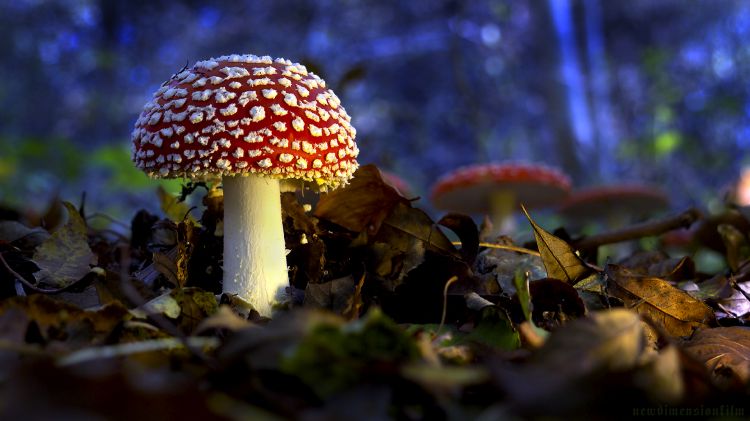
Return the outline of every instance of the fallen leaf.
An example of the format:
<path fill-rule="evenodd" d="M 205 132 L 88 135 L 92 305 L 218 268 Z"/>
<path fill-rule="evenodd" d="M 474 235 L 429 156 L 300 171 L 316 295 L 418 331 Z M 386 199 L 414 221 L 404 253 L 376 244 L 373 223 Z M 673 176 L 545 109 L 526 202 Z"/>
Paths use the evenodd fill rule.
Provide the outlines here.
<path fill-rule="evenodd" d="M 746 260 L 750 254 L 750 247 L 746 235 L 733 225 L 729 224 L 719 224 L 717 230 L 722 239 L 726 250 L 725 254 L 729 267 L 732 272 L 737 272 L 742 261 Z"/>
<path fill-rule="evenodd" d="M 460 251 L 465 261 L 469 264 L 473 264 L 479 250 L 479 232 L 476 224 L 473 219 L 466 215 L 455 213 L 448 213 L 439 220 L 438 224 L 447 228 L 454 232 L 458 236 L 461 243 L 461 247 Z"/>
<path fill-rule="evenodd" d="M 535 352 L 524 364 L 517 366 L 496 366 L 493 375 L 506 394 L 504 401 L 514 406 L 517 417 L 533 419 L 543 417 L 566 419 L 580 419 L 587 414 L 596 413 L 618 414 L 622 411 L 632 410 L 632 397 L 661 396 L 659 391 L 653 392 L 646 388 L 652 384 L 641 384 L 637 374 L 643 370 L 653 370 L 648 365 L 654 358 L 654 352 L 646 346 L 643 324 L 638 314 L 626 308 L 593 312 L 590 317 L 574 320 L 551 333 L 542 347 Z"/>
<path fill-rule="evenodd" d="M 26 315 L 27 325 L 23 328 L 26 333 L 26 341 L 31 342 L 29 332 L 32 327 L 38 335 L 36 339 L 41 345 L 46 345 L 53 341 L 63 343 L 70 348 L 76 348 L 101 343 L 110 335 L 117 325 L 130 318 L 126 309 L 119 303 L 108 304 L 95 311 L 87 311 L 59 300 L 51 298 L 45 295 L 36 294 L 26 297 L 13 297 L 0 302 L 0 315 L 20 310 Z"/>
<path fill-rule="evenodd" d="M 578 281 L 591 275 L 593 271 L 575 252 L 575 251 L 568 243 L 556 236 L 548 232 L 535 223 L 524 207 L 522 205 L 522 210 L 531 224 L 537 244 L 538 248 L 547 271 L 547 277 L 558 279 L 574 284 Z"/>
<path fill-rule="evenodd" d="M 640 314 L 646 315 L 663 328 L 672 336 L 688 336 L 697 328 L 706 326 L 714 320 L 714 312 L 705 304 L 660 278 L 634 275 L 626 269 L 616 265 L 608 265 L 606 271 L 610 280 L 609 289 L 611 295 L 622 300 L 628 308 L 632 308 Z"/>
<path fill-rule="evenodd" d="M 41 270 L 33 275 L 38 282 L 44 283 L 59 288 L 64 287 L 84 277 L 97 262 L 97 258 L 88 245 L 87 228 L 85 222 L 74 206 L 67 202 L 63 202 L 68 214 L 68 221 L 38 247 L 33 256 L 33 261 Z"/>
<path fill-rule="evenodd" d="M 357 281 L 350 275 L 348 276 L 317 284 L 309 283 L 305 289 L 304 305 L 313 307 L 329 309 L 338 314 L 342 314 L 346 309 L 352 297 L 356 292 L 357 286 Z"/>
<path fill-rule="evenodd" d="M 714 379 L 721 385 L 727 386 L 737 381 L 746 385 L 750 380 L 750 328 L 737 326 L 731 327 L 720 327 L 700 330 L 683 344 L 686 352 L 705 364 L 712 374 Z"/>
<path fill-rule="evenodd" d="M 327 220 L 354 232 L 366 232 L 371 235 L 377 233 L 382 223 L 398 203 L 409 203 L 407 199 L 403 198 L 395 189 L 384 182 L 377 168 L 373 165 L 364 165 L 357 170 L 347 186 L 323 194 L 314 210 L 313 215 L 318 218 Z"/>
<path fill-rule="evenodd" d="M 22 250 L 32 250 L 47 240 L 50 236 L 49 232 L 39 227 L 30 228 L 16 221 L 0 221 L 0 240 L 10 243 Z"/>

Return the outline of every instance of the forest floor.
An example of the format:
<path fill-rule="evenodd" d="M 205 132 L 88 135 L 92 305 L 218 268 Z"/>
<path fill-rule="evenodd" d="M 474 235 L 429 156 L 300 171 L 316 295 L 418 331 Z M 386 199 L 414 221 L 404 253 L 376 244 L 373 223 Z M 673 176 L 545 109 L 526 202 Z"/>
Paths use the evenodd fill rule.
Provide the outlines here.
<path fill-rule="evenodd" d="M 738 208 L 708 218 L 693 210 L 589 239 L 539 225 L 527 214 L 535 242 L 515 245 L 509 238 L 484 239 L 470 217 L 451 213 L 437 222 L 387 184 L 373 166 L 363 166 L 348 186 L 319 198 L 283 193 L 282 204 L 290 283 L 287 302 L 270 319 L 262 317 L 243 300 L 221 292 L 223 231 L 221 190 L 190 184 L 183 193 L 201 204 L 195 208 L 162 193 L 163 216 L 138 211 L 124 235 L 116 229 L 97 228 L 83 204 L 56 203 L 45 216 L 35 217 L 20 209 L 0 208 L 0 417 L 4 419 L 370 419 L 431 419 L 622 418 L 636 416 L 684 416 L 729 419 L 746 417 L 750 375 L 750 240 L 750 222 Z M 621 245 L 621 256 L 603 264 L 596 259 L 608 241 L 656 239 L 651 251 Z M 716 273 L 701 273 L 691 257 L 704 248 L 724 256 L 724 268 Z"/>

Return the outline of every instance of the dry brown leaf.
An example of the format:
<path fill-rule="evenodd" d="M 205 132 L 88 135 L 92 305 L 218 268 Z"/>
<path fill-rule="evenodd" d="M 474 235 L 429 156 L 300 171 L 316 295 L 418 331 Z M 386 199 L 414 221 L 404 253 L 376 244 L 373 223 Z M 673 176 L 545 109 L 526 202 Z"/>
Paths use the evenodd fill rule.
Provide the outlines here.
<path fill-rule="evenodd" d="M 391 212 L 395 205 L 399 203 L 409 203 L 397 191 L 384 182 L 377 168 L 373 165 L 366 165 L 361 167 L 354 173 L 354 177 L 347 186 L 322 195 L 313 213 L 318 218 L 327 220 L 355 232 L 361 232 L 367 230 L 368 234 L 375 234 L 384 220 Z"/>
<path fill-rule="evenodd" d="M 608 265 L 606 272 L 610 280 L 609 291 L 611 295 L 622 300 L 626 306 L 632 308 L 642 315 L 646 315 L 672 336 L 688 336 L 697 328 L 704 327 L 714 319 L 714 314 L 711 308 L 702 302 L 660 278 L 634 275 L 631 271 L 616 265 Z"/>
<path fill-rule="evenodd" d="M 548 232 L 535 223 L 524 207 L 523 211 L 530 223 L 533 229 L 538 248 L 547 271 L 547 277 L 562 280 L 572 284 L 590 275 L 594 271 L 585 264 L 581 258 L 576 254 L 574 249 L 566 242 L 558 237 Z"/>
<path fill-rule="evenodd" d="M 68 221 L 56 231 L 39 246 L 34 253 L 33 260 L 40 269 L 34 276 L 39 281 L 58 288 L 64 287 L 83 278 L 97 262 L 97 257 L 91 250 L 88 243 L 88 236 L 86 223 L 76 208 L 68 202 L 63 202 L 68 214 Z"/>
<path fill-rule="evenodd" d="M 731 383 L 733 377 L 745 384 L 750 380 L 750 328 L 737 326 L 699 330 L 684 346 L 686 352 L 705 364 L 719 383 L 724 384 Z"/>

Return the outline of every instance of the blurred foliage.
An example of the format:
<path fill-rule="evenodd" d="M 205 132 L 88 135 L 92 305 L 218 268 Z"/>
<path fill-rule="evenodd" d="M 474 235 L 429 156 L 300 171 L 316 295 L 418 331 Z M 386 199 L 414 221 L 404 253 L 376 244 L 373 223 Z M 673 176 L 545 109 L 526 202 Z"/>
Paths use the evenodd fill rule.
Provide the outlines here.
<path fill-rule="evenodd" d="M 0 179 L 5 199 L 45 202 L 55 192 L 68 199 L 86 191 L 124 188 L 131 194 L 122 206 L 148 206 L 138 192 L 149 183 L 129 166 L 125 154 L 133 122 L 154 90 L 180 67 L 206 57 L 238 52 L 287 57 L 302 62 L 321 75 L 342 99 L 357 129 L 362 162 L 377 164 L 400 175 L 414 186 L 414 194 L 424 197 L 431 183 L 441 174 L 460 165 L 504 159 L 536 160 L 564 167 L 579 185 L 627 179 L 657 183 L 674 193 L 676 204 L 703 203 L 717 189 L 733 182 L 750 146 L 750 52 L 745 41 L 750 33 L 750 4 L 740 0 L 695 1 L 687 5 L 681 0 L 610 2 L 599 0 L 542 1 L 534 0 L 494 1 L 424 0 L 217 1 L 202 5 L 192 1 L 158 2 L 114 0 L 20 0 L 0 3 L 0 63 L 0 105 L 4 109 L 0 138 Z M 571 86 L 564 63 L 570 62 L 580 72 L 581 82 Z M 98 194 L 94 207 L 111 207 L 112 199 Z M 569 107 L 572 99 L 584 106 L 575 117 Z M 588 135 L 580 134 L 577 127 L 588 127 Z"/>

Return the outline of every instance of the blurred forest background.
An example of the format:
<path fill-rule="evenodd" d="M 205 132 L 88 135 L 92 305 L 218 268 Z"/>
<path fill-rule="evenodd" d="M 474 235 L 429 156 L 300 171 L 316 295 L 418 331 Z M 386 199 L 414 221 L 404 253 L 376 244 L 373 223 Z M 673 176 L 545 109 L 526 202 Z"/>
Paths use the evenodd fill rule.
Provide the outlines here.
<path fill-rule="evenodd" d="M 0 202 L 39 209 L 56 195 L 75 202 L 85 190 L 88 209 L 127 219 L 135 208 L 155 206 L 155 184 L 134 168 L 130 160 L 130 131 L 141 109 L 161 83 L 185 65 L 201 59 L 232 53 L 266 54 L 302 62 L 324 78 L 342 100 L 357 129 L 361 163 L 373 163 L 406 179 L 423 199 L 417 204 L 428 208 L 429 185 L 444 172 L 472 163 L 508 160 L 533 160 L 561 167 L 570 174 L 577 186 L 636 180 L 658 185 L 670 192 L 675 205 L 715 206 L 750 159 L 750 8 L 750 2 L 741 0 L 483 0 L 230 0 L 213 2 L 130 0 L 12 0 L 0 4 Z"/>

